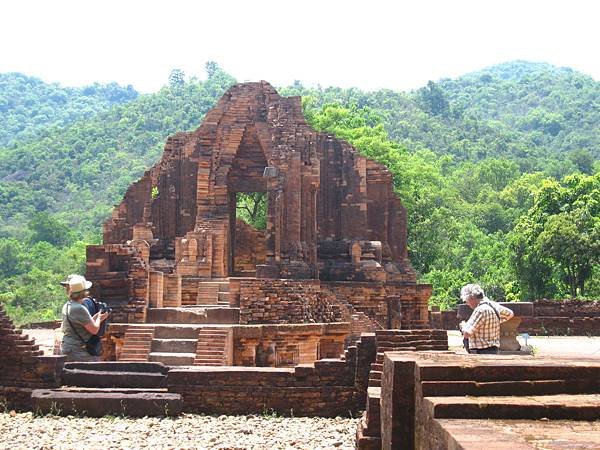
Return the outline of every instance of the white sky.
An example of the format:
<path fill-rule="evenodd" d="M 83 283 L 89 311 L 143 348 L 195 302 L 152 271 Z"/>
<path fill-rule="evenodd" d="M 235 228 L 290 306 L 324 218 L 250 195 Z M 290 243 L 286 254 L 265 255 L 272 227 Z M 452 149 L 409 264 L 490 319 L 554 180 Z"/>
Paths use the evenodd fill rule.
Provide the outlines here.
<path fill-rule="evenodd" d="M 228 0 L 144 0 L 0 0 L 0 72 L 16 71 L 68 86 L 114 81 L 131 85 L 143 92 L 155 91 L 167 82 L 170 71 L 177 68 L 203 79 L 205 61 L 213 60 L 240 81 L 266 80 L 277 86 L 287 85 L 297 79 L 308 85 L 355 87 L 366 89 L 388 88 L 402 90 L 423 86 L 430 79 L 458 76 L 493 64 L 519 59 L 548 62 L 558 66 L 567 66 L 600 79 L 600 2 L 593 0 L 394 0 L 298 0 L 294 1 Z"/>

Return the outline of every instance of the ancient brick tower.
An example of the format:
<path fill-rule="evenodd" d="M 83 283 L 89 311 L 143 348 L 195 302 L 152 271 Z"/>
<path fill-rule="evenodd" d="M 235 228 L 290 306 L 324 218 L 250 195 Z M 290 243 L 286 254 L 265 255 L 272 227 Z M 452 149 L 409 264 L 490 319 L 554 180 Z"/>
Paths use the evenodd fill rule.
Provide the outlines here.
<path fill-rule="evenodd" d="M 303 116 L 299 97 L 282 98 L 267 82 L 234 85 L 207 115 L 197 131 L 177 134 L 168 139 L 161 160 L 132 185 L 105 225 L 103 245 L 88 247 L 87 275 L 95 284 L 97 294 L 116 308 L 113 320 L 131 323 L 148 322 L 147 308 L 190 306 L 203 304 L 210 295 L 222 300 L 213 282 L 230 283 L 224 304 L 240 310 L 240 323 L 278 323 L 304 321 L 284 312 L 273 318 L 256 310 L 265 300 L 284 302 L 293 293 L 301 303 L 308 285 L 313 303 L 301 306 L 304 316 L 312 322 L 340 320 L 335 314 L 327 319 L 309 309 L 346 305 L 364 313 L 380 327 L 425 327 L 427 323 L 427 301 L 431 292 L 430 285 L 418 285 L 407 256 L 406 233 L 406 211 L 393 191 L 391 175 L 386 168 L 362 156 L 348 143 L 310 128 Z M 236 193 L 264 192 L 268 200 L 267 226 L 264 233 L 236 220 Z M 207 294 L 211 280 L 215 292 Z"/>

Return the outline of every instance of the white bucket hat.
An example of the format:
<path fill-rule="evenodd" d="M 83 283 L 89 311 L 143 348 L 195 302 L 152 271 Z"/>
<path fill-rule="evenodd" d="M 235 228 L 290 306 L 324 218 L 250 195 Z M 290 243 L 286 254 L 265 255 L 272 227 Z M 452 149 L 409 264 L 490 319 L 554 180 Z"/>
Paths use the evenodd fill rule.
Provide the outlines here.
<path fill-rule="evenodd" d="M 69 286 L 69 282 L 73 277 L 77 277 L 80 275 L 74 274 L 69 274 L 66 278 L 65 280 L 60 282 L 61 285 L 67 287 L 65 286 Z"/>
<path fill-rule="evenodd" d="M 83 276 L 74 274 L 68 276 L 66 281 L 69 287 L 69 294 L 78 293 L 87 290 L 92 286 L 91 282 L 87 280 Z"/>

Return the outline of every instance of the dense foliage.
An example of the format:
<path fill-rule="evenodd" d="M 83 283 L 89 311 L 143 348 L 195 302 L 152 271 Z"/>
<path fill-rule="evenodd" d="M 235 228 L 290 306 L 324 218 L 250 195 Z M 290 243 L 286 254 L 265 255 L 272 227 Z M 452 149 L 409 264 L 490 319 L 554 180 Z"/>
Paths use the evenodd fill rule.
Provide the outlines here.
<path fill-rule="evenodd" d="M 477 280 L 485 285 L 493 298 L 514 300 L 538 297 L 600 296 L 599 227 L 600 83 L 572 70 L 515 61 L 451 80 L 442 80 L 412 92 L 364 92 L 357 89 L 305 88 L 298 82 L 279 90 L 282 95 L 303 95 L 306 118 L 317 129 L 330 132 L 351 142 L 366 155 L 386 165 L 393 172 L 395 188 L 409 212 L 409 255 L 422 280 L 434 284 L 434 302 L 446 307 L 455 304 L 460 285 Z M 235 80 L 213 63 L 208 63 L 208 80 L 186 79 L 184 72 L 173 70 L 167 85 L 155 94 L 139 95 L 132 89 L 111 85 L 69 90 L 18 74 L 0 74 L 0 298 L 19 321 L 53 317 L 63 297 L 57 281 L 67 273 L 82 271 L 85 243 L 100 241 L 100 226 L 129 185 L 159 158 L 167 135 L 196 128 L 206 112 Z M 264 199 L 240 196 L 237 213 L 250 222 L 264 221 Z"/>
<path fill-rule="evenodd" d="M 168 84 L 156 94 L 133 96 L 131 101 L 107 108 L 102 105 L 103 97 L 88 108 L 97 112 L 88 116 L 82 114 L 70 123 L 56 119 L 64 112 L 60 110 L 45 123 L 32 121 L 26 135 L 14 137 L 9 144 L 0 147 L 0 262 L 5 269 L 0 274 L 0 300 L 6 303 L 9 311 L 18 322 L 56 317 L 65 295 L 58 283 L 67 273 L 84 271 L 85 243 L 100 242 L 101 223 L 109 217 L 113 205 L 119 202 L 127 187 L 159 158 L 166 138 L 175 132 L 196 129 L 204 115 L 235 81 L 211 62 L 206 68 L 210 77 L 205 81 L 194 79 L 184 82 L 182 71 L 173 71 Z M 32 110 L 47 101 L 48 92 L 60 88 L 46 85 L 46 90 L 41 89 L 39 98 L 29 104 Z M 71 104 L 83 113 L 85 100 L 74 98 Z M 5 77 L 26 78 L 21 75 L 9 74 Z M 89 90 L 85 88 L 80 92 L 84 97 Z"/>

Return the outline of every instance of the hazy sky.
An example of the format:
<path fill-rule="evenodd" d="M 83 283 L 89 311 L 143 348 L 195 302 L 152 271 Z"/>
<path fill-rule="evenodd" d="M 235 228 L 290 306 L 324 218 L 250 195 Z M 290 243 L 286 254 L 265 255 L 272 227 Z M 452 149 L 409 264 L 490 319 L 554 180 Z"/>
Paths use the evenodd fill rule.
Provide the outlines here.
<path fill-rule="evenodd" d="M 205 61 L 213 60 L 240 81 L 265 79 L 275 85 L 286 85 L 297 79 L 308 85 L 359 87 L 365 89 L 389 88 L 403 90 L 422 86 L 430 79 L 453 77 L 497 63 L 518 59 L 547 62 L 560 66 L 568 66 L 600 80 L 600 2 L 593 0 L 442 0 L 396 1 L 312 0 L 280 1 L 178 0 L 159 1 L 107 0 L 1 0 L 0 5 L 0 72 L 16 71 L 68 86 L 115 81 L 145 92 L 154 91 L 167 82 L 170 71 L 176 67 L 204 79 Z"/>

